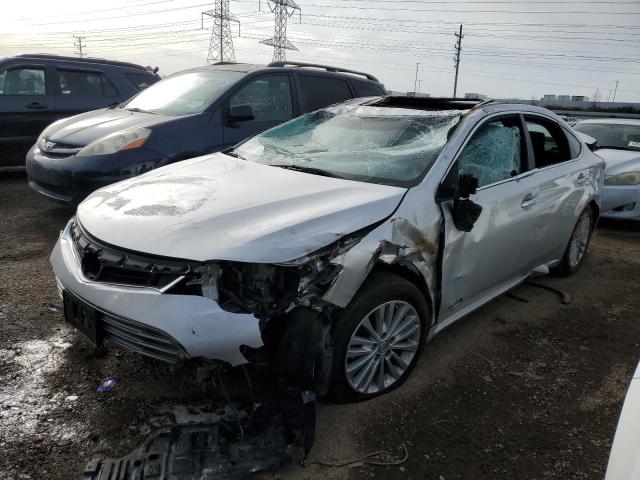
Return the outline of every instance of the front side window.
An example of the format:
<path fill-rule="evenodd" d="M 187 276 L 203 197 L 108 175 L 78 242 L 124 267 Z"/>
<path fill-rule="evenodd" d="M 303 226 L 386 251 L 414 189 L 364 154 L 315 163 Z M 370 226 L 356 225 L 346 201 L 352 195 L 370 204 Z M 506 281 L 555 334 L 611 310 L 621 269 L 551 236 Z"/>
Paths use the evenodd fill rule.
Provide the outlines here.
<path fill-rule="evenodd" d="M 470 174 L 477 178 L 479 187 L 485 186 L 511 178 L 518 175 L 524 171 L 522 167 L 526 149 L 519 118 L 514 116 L 489 122 L 481 126 L 474 134 L 471 140 L 467 143 L 457 161 L 459 174 Z"/>
<path fill-rule="evenodd" d="M 0 95 L 46 95 L 45 74 L 44 68 L 29 68 L 17 68 L 6 70 L 0 72 Z"/>
<path fill-rule="evenodd" d="M 112 97 L 117 96 L 116 90 L 103 73 L 71 70 L 58 70 L 57 74 L 58 90 L 58 95 L 65 97 Z"/>
<path fill-rule="evenodd" d="M 526 125 L 529 133 L 533 149 L 535 165 L 538 169 L 570 160 L 573 156 L 571 150 L 568 139 L 560 126 L 550 121 L 537 118 L 538 117 L 525 116 Z"/>
<path fill-rule="evenodd" d="M 622 149 L 636 151 L 640 151 L 640 124 L 634 125 L 619 123 L 601 123 L 581 122 L 574 126 L 574 129 L 590 136 L 596 139 L 598 143 L 598 148 L 607 148 Z"/>
<path fill-rule="evenodd" d="M 229 106 L 248 105 L 252 107 L 255 115 L 254 121 L 267 121 L 280 122 L 289 120 L 293 118 L 291 92 L 288 75 L 268 75 L 251 81 L 231 97 Z"/>
<path fill-rule="evenodd" d="M 162 80 L 150 86 L 121 106 L 121 108 L 175 116 L 194 114 L 203 112 L 210 105 L 233 83 L 240 79 L 245 74 L 241 72 L 215 70 L 209 70 L 180 73 Z"/>
<path fill-rule="evenodd" d="M 320 76 L 298 75 L 298 81 L 301 91 L 302 111 L 305 113 L 311 112 L 318 109 L 353 98 L 346 80 L 335 78 Z"/>
<path fill-rule="evenodd" d="M 460 120 L 460 111 L 421 112 L 385 107 L 359 106 L 338 106 L 313 112 L 286 123 L 250 139 L 238 147 L 235 152 L 240 158 L 258 163 L 317 172 L 354 180 L 400 186 L 410 186 L 429 169 L 448 140 L 450 133 Z"/>

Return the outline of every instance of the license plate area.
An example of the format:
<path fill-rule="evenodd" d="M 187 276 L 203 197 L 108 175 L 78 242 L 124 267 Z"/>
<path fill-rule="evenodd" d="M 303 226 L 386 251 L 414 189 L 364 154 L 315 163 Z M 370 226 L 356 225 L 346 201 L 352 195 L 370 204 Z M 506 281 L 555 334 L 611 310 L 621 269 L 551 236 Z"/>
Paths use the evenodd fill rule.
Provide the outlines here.
<path fill-rule="evenodd" d="M 64 313 L 66 321 L 91 340 L 94 344 L 99 345 L 102 343 L 101 333 L 98 325 L 99 312 L 82 300 L 64 291 L 63 299 L 64 303 Z"/>

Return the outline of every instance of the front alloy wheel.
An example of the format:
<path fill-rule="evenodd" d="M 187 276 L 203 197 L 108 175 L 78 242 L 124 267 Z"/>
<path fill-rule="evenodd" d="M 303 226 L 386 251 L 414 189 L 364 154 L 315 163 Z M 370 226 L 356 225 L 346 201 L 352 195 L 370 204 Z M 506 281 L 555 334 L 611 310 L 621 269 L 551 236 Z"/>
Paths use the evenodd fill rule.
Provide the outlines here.
<path fill-rule="evenodd" d="M 403 377 L 412 363 L 420 345 L 421 325 L 417 312 L 408 302 L 395 300 L 378 306 L 362 319 L 350 339 L 344 364 L 346 378 L 352 389 L 361 394 L 376 394 L 390 387 Z"/>
<path fill-rule="evenodd" d="M 430 312 L 425 295 L 415 284 L 402 276 L 384 271 L 374 271 L 347 307 L 335 317 L 332 334 L 334 347 L 329 397 L 336 402 L 349 402 L 366 399 L 385 393 L 401 384 L 406 379 L 417 362 L 429 324 Z"/>

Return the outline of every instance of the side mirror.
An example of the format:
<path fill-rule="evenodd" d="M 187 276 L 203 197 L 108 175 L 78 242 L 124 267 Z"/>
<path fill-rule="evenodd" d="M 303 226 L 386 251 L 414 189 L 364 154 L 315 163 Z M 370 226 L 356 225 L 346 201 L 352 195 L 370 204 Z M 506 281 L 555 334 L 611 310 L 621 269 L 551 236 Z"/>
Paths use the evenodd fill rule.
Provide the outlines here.
<path fill-rule="evenodd" d="M 454 199 L 452 215 L 455 226 L 459 231 L 470 232 L 482 212 L 481 206 L 468 199 L 471 194 L 476 194 L 478 186 L 478 179 L 474 176 L 470 174 L 459 174 L 458 183 Z"/>
<path fill-rule="evenodd" d="M 590 151 L 596 151 L 598 148 L 597 140 L 594 138 L 582 132 L 577 131 L 573 130 L 581 140 L 586 144 Z"/>
<path fill-rule="evenodd" d="M 227 118 L 228 122 L 232 124 L 242 122 L 254 120 L 255 116 L 253 108 L 249 105 L 244 104 L 240 105 L 231 106 Z"/>

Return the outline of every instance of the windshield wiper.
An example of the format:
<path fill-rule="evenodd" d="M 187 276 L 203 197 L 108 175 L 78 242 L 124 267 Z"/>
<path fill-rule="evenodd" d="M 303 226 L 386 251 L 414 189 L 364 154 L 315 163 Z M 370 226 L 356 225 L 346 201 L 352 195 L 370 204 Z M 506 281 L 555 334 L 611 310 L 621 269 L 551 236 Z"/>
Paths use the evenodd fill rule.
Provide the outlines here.
<path fill-rule="evenodd" d="M 270 166 L 306 173 L 324 176 L 328 177 L 344 179 L 345 177 L 329 171 L 317 168 L 296 165 L 278 164 L 270 164 Z"/>
<path fill-rule="evenodd" d="M 616 146 L 612 145 L 606 145 L 602 146 L 598 145 L 598 150 L 603 149 L 613 149 L 617 150 L 636 151 L 633 147 Z"/>

